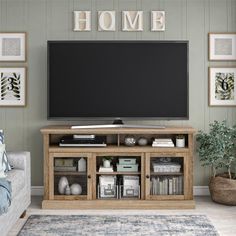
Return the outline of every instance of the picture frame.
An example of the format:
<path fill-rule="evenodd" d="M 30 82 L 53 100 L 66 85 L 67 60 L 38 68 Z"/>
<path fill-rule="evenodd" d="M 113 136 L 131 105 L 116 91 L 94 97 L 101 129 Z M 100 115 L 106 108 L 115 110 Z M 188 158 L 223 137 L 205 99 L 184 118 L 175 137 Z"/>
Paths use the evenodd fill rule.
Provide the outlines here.
<path fill-rule="evenodd" d="M 235 90 L 236 80 L 236 67 L 209 67 L 209 106 L 236 106 L 236 94 Z"/>
<path fill-rule="evenodd" d="M 22 107 L 26 106 L 26 86 L 27 72 L 27 68 L 25 67 L 0 67 L 0 106 L 5 107 L 11 107 L 13 106 L 18 107 Z"/>
<path fill-rule="evenodd" d="M 0 62 L 26 62 L 26 50 L 27 46 L 26 39 L 26 32 L 0 32 Z"/>
<path fill-rule="evenodd" d="M 235 61 L 236 59 L 236 33 L 210 33 L 208 34 L 209 54 L 209 60 L 212 61 Z"/>

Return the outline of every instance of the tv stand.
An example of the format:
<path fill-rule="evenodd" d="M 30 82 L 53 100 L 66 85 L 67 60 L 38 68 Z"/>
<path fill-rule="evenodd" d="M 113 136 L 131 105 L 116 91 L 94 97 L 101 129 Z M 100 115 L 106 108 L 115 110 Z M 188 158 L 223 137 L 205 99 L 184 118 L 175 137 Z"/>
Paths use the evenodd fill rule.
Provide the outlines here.
<path fill-rule="evenodd" d="M 115 119 L 112 124 L 93 125 L 75 125 L 71 126 L 71 129 L 91 129 L 108 128 L 134 128 L 139 129 L 143 128 L 152 129 L 163 129 L 166 127 L 162 125 L 136 125 L 124 124 L 122 120 L 119 118 L 117 119 Z"/>
<path fill-rule="evenodd" d="M 112 128 L 108 129 L 71 129 L 70 126 L 49 126 L 41 129 L 43 135 L 44 145 L 44 199 L 41 207 L 48 209 L 151 209 L 191 209 L 195 207 L 193 196 L 193 142 L 195 129 L 188 127 L 167 127 L 164 129 L 121 128 L 123 129 Z M 59 143 L 62 137 L 76 134 L 88 134 L 103 135 L 107 137 L 107 147 L 60 147 Z M 176 136 L 182 134 L 185 138 L 185 148 L 173 147 L 152 147 L 151 142 L 154 138 L 170 138 L 175 142 Z M 61 194 L 58 190 L 58 184 L 62 176 L 67 177 L 69 184 L 77 183 L 82 186 L 82 193 L 78 195 L 71 195 Z M 73 160 L 73 166 L 77 166 L 78 161 L 82 158 L 86 161 L 86 169 L 82 171 L 60 170 L 56 169 L 55 160 L 62 159 L 66 159 Z M 153 164 L 167 157 L 180 165 L 180 172 L 163 172 L 154 169 Z M 115 176 L 118 180 L 109 195 L 105 196 L 101 191 L 100 180 L 100 176 Z M 128 185 L 123 185 L 124 176 L 132 176 L 139 177 L 138 187 L 136 184 L 136 195 L 124 195 L 124 188 L 131 187 Z M 149 140 L 148 144 L 144 146 L 137 145 L 130 147 L 125 145 L 125 139 L 126 135 L 133 135 L 137 138 L 144 137 Z M 131 159 L 135 159 L 138 169 L 123 170 L 118 168 L 119 158 Z M 103 172 L 99 170 L 103 163 L 104 157 L 112 157 L 113 172 Z M 173 186 L 167 188 L 168 184 Z M 171 182 L 167 182 L 170 178 Z M 159 184 L 157 183 L 158 178 Z"/>

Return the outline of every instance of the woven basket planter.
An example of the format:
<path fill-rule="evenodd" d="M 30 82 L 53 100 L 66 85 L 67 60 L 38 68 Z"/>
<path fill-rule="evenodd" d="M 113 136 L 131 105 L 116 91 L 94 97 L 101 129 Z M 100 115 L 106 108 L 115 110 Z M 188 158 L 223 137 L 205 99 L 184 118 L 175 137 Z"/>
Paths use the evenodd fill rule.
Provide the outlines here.
<path fill-rule="evenodd" d="M 212 177 L 210 181 L 209 187 L 211 195 L 212 200 L 218 203 L 219 203 L 227 205 L 236 206 L 236 181 L 235 179 L 231 179 L 220 176 L 216 176 L 218 177 Z"/>

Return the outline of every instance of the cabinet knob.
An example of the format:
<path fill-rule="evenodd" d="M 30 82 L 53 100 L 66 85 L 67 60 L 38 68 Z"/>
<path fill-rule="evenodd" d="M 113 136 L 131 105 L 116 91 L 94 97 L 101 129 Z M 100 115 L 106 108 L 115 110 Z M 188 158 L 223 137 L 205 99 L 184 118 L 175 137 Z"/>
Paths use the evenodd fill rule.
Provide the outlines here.
<path fill-rule="evenodd" d="M 91 179 L 91 175 L 86 176 L 89 178 L 87 179 Z"/>
<path fill-rule="evenodd" d="M 151 177 L 148 175 L 146 175 L 146 178 L 149 179 Z"/>

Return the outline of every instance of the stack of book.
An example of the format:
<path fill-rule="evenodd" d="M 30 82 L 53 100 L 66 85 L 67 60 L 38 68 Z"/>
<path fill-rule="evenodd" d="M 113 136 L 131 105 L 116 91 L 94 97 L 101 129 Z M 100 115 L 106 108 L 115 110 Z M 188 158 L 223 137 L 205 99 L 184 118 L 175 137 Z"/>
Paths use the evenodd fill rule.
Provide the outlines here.
<path fill-rule="evenodd" d="M 164 177 L 152 177 L 151 180 L 151 185 L 150 187 L 151 195 L 178 195 L 183 194 L 183 176 L 178 176 L 172 177 L 166 176 Z"/>
<path fill-rule="evenodd" d="M 111 165 L 110 167 L 106 167 L 100 166 L 99 168 L 99 172 L 113 172 L 114 170 L 113 171 L 113 166 Z"/>
<path fill-rule="evenodd" d="M 172 140 L 173 139 L 167 138 L 161 138 L 163 139 L 159 138 L 158 138 L 154 139 L 154 140 L 152 144 L 152 147 L 173 147 L 175 146 Z"/>
<path fill-rule="evenodd" d="M 54 167 L 54 171 L 76 171 L 76 166 L 74 166 L 74 160 L 72 159 L 64 159 L 60 158 L 62 159 L 55 159 Z"/>

